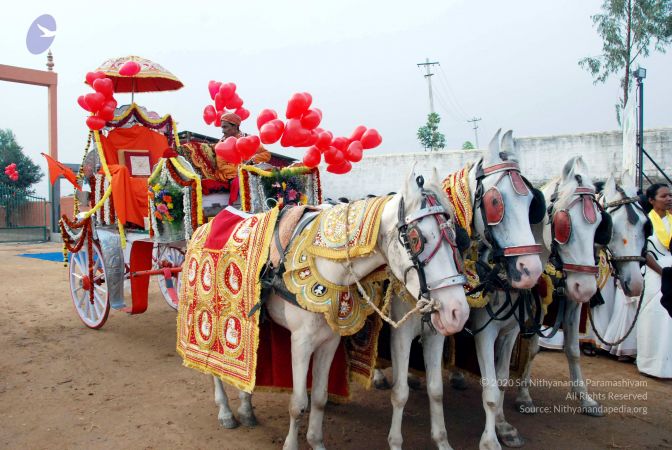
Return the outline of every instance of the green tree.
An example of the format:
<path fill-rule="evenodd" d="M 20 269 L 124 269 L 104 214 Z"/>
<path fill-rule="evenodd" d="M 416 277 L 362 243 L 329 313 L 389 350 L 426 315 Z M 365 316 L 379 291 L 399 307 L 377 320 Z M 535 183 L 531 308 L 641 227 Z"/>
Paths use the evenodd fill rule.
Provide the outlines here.
<path fill-rule="evenodd" d="M 438 125 L 440 122 L 440 116 L 436 113 L 429 113 L 426 124 L 418 129 L 417 136 L 420 142 L 426 150 L 428 149 L 432 151 L 445 148 L 445 136 L 438 131 Z"/>
<path fill-rule="evenodd" d="M 596 57 L 585 57 L 579 61 L 579 65 L 590 73 L 594 79 L 594 84 L 605 82 L 610 75 L 617 73 L 622 73 L 620 83 L 623 93 L 616 106 L 617 118 L 620 123 L 620 110 L 627 103 L 629 89 L 632 82 L 631 77 L 632 66 L 639 56 L 648 57 L 652 45 L 654 51 L 665 53 L 666 47 L 672 40 L 672 0 L 603 0 L 601 13 L 591 16 L 592 21 L 603 41 L 602 54 Z"/>
<path fill-rule="evenodd" d="M 16 141 L 14 133 L 8 129 L 0 129 L 0 183 L 12 186 L 29 194 L 33 193 L 31 186 L 40 181 L 44 175 L 40 167 L 23 153 L 23 149 Z M 17 181 L 13 181 L 4 173 L 4 169 L 11 163 L 15 163 L 19 178 Z"/>
<path fill-rule="evenodd" d="M 465 141 L 462 145 L 462 149 L 465 150 L 471 150 L 475 149 L 475 148 L 474 144 L 470 141 Z"/>

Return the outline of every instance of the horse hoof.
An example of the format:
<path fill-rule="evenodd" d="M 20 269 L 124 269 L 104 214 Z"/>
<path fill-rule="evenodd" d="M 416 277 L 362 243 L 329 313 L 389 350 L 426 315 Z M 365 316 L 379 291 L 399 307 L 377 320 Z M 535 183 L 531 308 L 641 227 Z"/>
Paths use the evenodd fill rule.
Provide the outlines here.
<path fill-rule="evenodd" d="M 530 415 L 535 414 L 535 407 L 532 401 L 526 401 L 528 400 L 522 401 L 516 400 L 515 405 L 518 412 L 522 414 L 528 414 Z"/>
<path fill-rule="evenodd" d="M 453 377 L 451 376 L 449 380 L 452 388 L 458 390 L 466 390 L 468 387 L 467 383 L 464 377 Z"/>
<path fill-rule="evenodd" d="M 498 436 L 502 444 L 507 447 L 512 448 L 518 448 L 524 446 L 525 442 L 523 438 L 518 434 L 512 434 L 510 435 L 506 435 Z"/>
<path fill-rule="evenodd" d="M 219 421 L 222 427 L 226 429 L 234 429 L 238 427 L 239 426 L 239 422 L 234 418 L 236 417 L 230 417 L 228 418 L 220 418 Z"/>
<path fill-rule="evenodd" d="M 242 424 L 243 425 L 247 427 L 255 427 L 259 424 L 255 415 L 251 415 L 249 416 L 240 416 L 239 420 Z"/>
<path fill-rule="evenodd" d="M 384 378 L 380 380 L 374 380 L 374 387 L 379 390 L 387 390 L 391 389 L 391 387 L 387 379 L 385 378 Z"/>
<path fill-rule="evenodd" d="M 582 413 L 585 415 L 593 417 L 604 417 L 605 415 L 601 405 L 595 405 L 593 406 L 586 406 L 582 407 Z"/>

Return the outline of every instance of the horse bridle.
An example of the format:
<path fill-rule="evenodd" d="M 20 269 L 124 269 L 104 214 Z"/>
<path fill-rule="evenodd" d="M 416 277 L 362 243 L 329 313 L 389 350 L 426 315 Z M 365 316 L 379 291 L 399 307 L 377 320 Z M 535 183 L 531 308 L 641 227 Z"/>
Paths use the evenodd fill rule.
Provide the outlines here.
<path fill-rule="evenodd" d="M 621 195 L 621 199 L 610 202 L 606 202 L 606 196 L 602 196 L 603 203 L 602 205 L 604 210 L 610 213 L 615 211 L 624 205 L 626 208 L 629 222 L 634 225 L 637 221 L 637 215 L 634 208 L 638 209 L 647 216 L 639 202 L 639 197 L 628 197 L 622 187 L 617 185 L 616 190 Z M 607 244 L 606 247 L 609 262 L 639 262 L 641 266 L 647 259 L 643 256 L 646 252 L 646 242 L 640 255 L 635 255 L 615 256 Z M 647 223 L 645 225 L 645 237 L 648 238 L 651 230 L 646 231 L 647 224 L 650 228 L 650 222 L 647 217 Z M 612 268 L 616 277 L 620 279 L 618 270 L 612 263 Z"/>
<path fill-rule="evenodd" d="M 404 284 L 406 284 L 407 273 L 411 270 L 415 270 L 418 276 L 420 287 L 418 299 L 423 298 L 429 299 L 432 291 L 456 285 L 464 285 L 467 281 L 465 276 L 461 273 L 428 282 L 424 268 L 438 252 L 444 239 L 450 245 L 458 272 L 462 272 L 463 264 L 456 244 L 455 231 L 447 212 L 441 204 L 433 191 L 424 188 L 424 180 L 423 176 L 417 176 L 416 182 L 421 192 L 422 199 L 420 209 L 413 213 L 406 215 L 405 206 L 403 197 L 401 198 L 398 211 L 398 239 L 410 256 L 412 265 L 404 271 Z M 424 251 L 424 245 L 427 241 L 418 225 L 423 219 L 429 216 L 433 217 L 439 226 L 440 236 L 436 245 L 428 257 L 421 260 L 420 256 Z M 423 320 L 428 321 L 428 316 L 424 315 Z"/>
<path fill-rule="evenodd" d="M 529 189 L 532 193 L 534 189 L 526 179 L 520 175 L 519 163 L 512 161 L 507 161 L 483 168 L 480 162 L 476 170 L 476 186 L 474 207 L 480 210 L 484 228 L 484 238 L 486 246 L 492 250 L 493 260 L 498 261 L 504 257 L 540 254 L 542 249 L 540 244 L 500 247 L 493 235 L 492 228 L 502 221 L 505 213 L 505 206 L 497 185 L 507 176 L 510 180 L 515 192 L 519 195 L 526 195 Z M 501 212 L 498 217 L 489 217 L 488 205 L 484 201 L 490 194 L 494 197 L 492 202 L 501 204 Z M 500 172 L 499 178 L 488 191 L 484 192 L 483 180 L 487 177 Z"/>
<path fill-rule="evenodd" d="M 599 211 L 604 211 L 602 207 L 595 197 L 595 190 L 590 187 L 581 186 L 581 178 L 577 175 L 578 186 L 571 195 L 578 197 L 573 200 L 563 209 L 556 211 L 554 207 L 558 197 L 559 182 L 555 187 L 555 190 L 551 197 L 550 204 L 547 211 L 548 217 L 548 222 L 551 227 L 551 234 L 552 238 L 551 245 L 551 253 L 549 260 L 556 268 L 564 273 L 569 272 L 585 273 L 597 275 L 599 272 L 599 268 L 597 264 L 592 265 L 572 264 L 563 262 L 559 253 L 559 247 L 568 243 L 569 237 L 566 242 L 561 242 L 556 238 L 555 221 L 555 214 L 563 212 L 569 217 L 569 212 L 574 205 L 585 198 L 589 198 L 593 205 L 597 207 Z"/>

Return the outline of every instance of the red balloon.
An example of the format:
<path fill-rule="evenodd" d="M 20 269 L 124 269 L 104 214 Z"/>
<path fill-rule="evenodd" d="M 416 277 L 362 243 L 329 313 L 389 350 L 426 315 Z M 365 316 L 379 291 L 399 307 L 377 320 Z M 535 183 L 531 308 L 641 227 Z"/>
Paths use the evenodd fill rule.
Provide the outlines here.
<path fill-rule="evenodd" d="M 233 164 L 239 164 L 241 161 L 241 156 L 236 147 L 238 138 L 232 136 L 221 142 L 219 142 L 215 147 L 216 155 L 220 157 L 226 161 Z"/>
<path fill-rule="evenodd" d="M 289 119 L 300 119 L 303 114 L 308 110 L 312 101 L 312 96 L 307 93 L 294 93 L 288 102 L 286 113 L 286 117 Z"/>
<path fill-rule="evenodd" d="M 219 91 L 222 84 L 221 82 L 216 82 L 218 81 L 211 80 L 208 84 L 208 89 L 212 100 L 214 100 L 216 95 Z"/>
<path fill-rule="evenodd" d="M 239 116 L 241 120 L 241 121 L 246 120 L 250 115 L 250 111 L 245 108 L 241 107 L 235 110 L 235 114 Z"/>
<path fill-rule="evenodd" d="M 103 105 L 103 108 L 110 108 L 114 110 L 117 108 L 117 101 L 113 98 L 109 98 L 111 99 L 107 99 Z"/>
<path fill-rule="evenodd" d="M 356 141 L 361 140 L 362 135 L 367 131 L 366 127 L 362 125 L 358 126 L 357 126 L 351 135 L 349 139 L 351 141 Z"/>
<path fill-rule="evenodd" d="M 340 150 L 334 147 L 332 147 L 324 152 L 324 159 L 327 164 L 332 165 L 337 165 L 343 163 L 345 159 L 344 153 Z"/>
<path fill-rule="evenodd" d="M 134 61 L 127 61 L 127 62 L 123 64 L 119 70 L 119 74 L 123 76 L 133 76 L 139 73 L 141 69 L 141 65 Z"/>
<path fill-rule="evenodd" d="M 346 159 L 352 162 L 358 162 L 362 160 L 363 154 L 363 149 L 362 145 L 360 141 L 353 141 L 348 147 L 345 153 Z"/>
<path fill-rule="evenodd" d="M 286 146 L 295 146 L 297 147 L 304 146 L 306 142 L 310 139 L 310 131 L 302 127 L 300 120 L 296 119 L 291 119 L 287 121 L 287 122 L 281 143 L 281 145 Z M 283 139 L 285 142 L 285 144 L 283 144 Z"/>
<path fill-rule="evenodd" d="M 317 167 L 321 161 L 321 152 L 317 147 L 313 146 L 308 148 L 303 158 L 303 162 L 305 166 L 310 168 Z"/>
<path fill-rule="evenodd" d="M 347 148 L 348 143 L 348 139 L 344 137 L 338 137 L 333 139 L 331 145 L 336 148 L 343 151 Z"/>
<path fill-rule="evenodd" d="M 114 113 L 115 109 L 104 106 L 97 114 L 100 118 L 106 121 L 110 121 L 114 119 Z"/>
<path fill-rule="evenodd" d="M 85 110 L 89 112 L 91 112 L 91 110 L 85 100 L 85 96 L 83 95 L 82 95 L 78 97 L 77 102 L 81 108 L 82 107 Z"/>
<path fill-rule="evenodd" d="M 100 117 L 99 117 L 95 115 L 88 117 L 86 121 L 87 126 L 92 130 L 98 130 L 102 129 L 105 125 L 106 121 Z"/>
<path fill-rule="evenodd" d="M 373 129 L 369 129 L 362 135 L 361 140 L 362 145 L 363 149 L 370 149 L 376 147 L 382 143 L 382 137 L 377 130 Z"/>
<path fill-rule="evenodd" d="M 103 94 L 96 92 L 90 93 L 85 96 L 86 103 L 89 107 L 91 112 L 95 112 L 99 111 L 102 107 L 106 99 Z"/>
<path fill-rule="evenodd" d="M 258 137 L 254 136 L 246 136 L 238 139 L 236 143 L 236 149 L 241 156 L 243 161 L 249 160 L 256 152 L 259 147 L 260 141 Z"/>
<path fill-rule="evenodd" d="M 318 134 L 318 139 L 314 145 L 322 151 L 326 150 L 331 146 L 331 142 L 333 138 L 333 136 L 330 132 L 326 131 L 322 132 Z"/>
<path fill-rule="evenodd" d="M 303 127 L 309 130 L 315 129 L 320 123 L 322 119 L 322 114 L 321 110 L 317 109 L 310 109 L 304 113 L 301 118 L 301 123 Z"/>
<path fill-rule="evenodd" d="M 107 76 L 102 72 L 88 72 L 86 75 L 86 83 L 92 86 L 95 80 L 102 78 L 104 78 Z"/>
<path fill-rule="evenodd" d="M 226 108 L 233 110 L 235 110 L 239 108 L 243 105 L 243 100 L 239 97 L 237 93 L 234 93 L 232 97 L 226 102 Z"/>
<path fill-rule="evenodd" d="M 214 100 L 215 102 L 215 106 L 217 110 L 221 110 L 225 108 L 226 100 L 222 97 L 221 93 L 217 93 L 215 96 Z"/>
<path fill-rule="evenodd" d="M 204 109 L 203 114 L 203 118 L 206 124 L 208 125 L 212 124 L 215 121 L 216 113 L 215 109 L 213 105 L 207 105 Z"/>
<path fill-rule="evenodd" d="M 93 86 L 94 90 L 104 95 L 106 99 L 111 98 L 114 93 L 114 88 L 112 80 L 108 78 L 101 78 L 94 81 Z"/>
<path fill-rule="evenodd" d="M 257 126 L 259 130 L 260 130 L 263 125 L 270 121 L 274 119 L 277 119 L 277 114 L 274 110 L 270 109 L 263 109 L 259 114 L 257 118 Z"/>
<path fill-rule="evenodd" d="M 344 174 L 348 172 L 352 169 L 352 164 L 348 161 L 347 160 L 340 164 L 336 164 L 328 165 L 327 167 L 327 171 L 331 173 L 338 174 Z"/>
<path fill-rule="evenodd" d="M 219 92 L 224 100 L 227 101 L 233 96 L 236 90 L 236 86 L 235 83 L 229 82 L 230 83 L 225 83 L 220 85 L 219 90 Z"/>
<path fill-rule="evenodd" d="M 213 125 L 219 128 L 220 126 L 221 128 L 221 117 L 223 113 L 223 111 L 221 110 L 217 110 L 215 113 L 215 119 Z"/>
<path fill-rule="evenodd" d="M 263 125 L 260 129 L 260 139 L 262 143 L 267 144 L 273 144 L 278 141 L 283 134 L 284 130 L 284 122 L 278 119 L 269 122 Z"/>

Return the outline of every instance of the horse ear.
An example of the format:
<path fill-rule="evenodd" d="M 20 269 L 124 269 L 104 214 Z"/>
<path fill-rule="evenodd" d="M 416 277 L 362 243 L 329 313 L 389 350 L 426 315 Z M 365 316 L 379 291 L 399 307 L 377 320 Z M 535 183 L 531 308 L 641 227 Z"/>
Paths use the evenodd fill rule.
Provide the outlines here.
<path fill-rule="evenodd" d="M 433 166 L 432 171 L 430 178 L 430 184 L 435 188 L 440 189 L 441 187 L 441 181 L 437 170 L 435 166 L 434 168 Z"/>
<path fill-rule="evenodd" d="M 571 157 L 566 163 L 563 168 L 562 173 L 562 181 L 563 183 L 573 178 L 574 174 L 574 165 L 575 167 L 577 157 Z"/>
<path fill-rule="evenodd" d="M 414 161 L 408 175 L 407 175 L 405 183 L 401 190 L 402 196 L 404 198 L 409 199 L 415 190 L 416 183 L 415 178 L 415 167 L 417 162 Z"/>
<path fill-rule="evenodd" d="M 604 185 L 604 192 L 605 198 L 610 199 L 615 197 L 617 193 L 616 188 L 616 183 L 613 174 L 610 174 Z"/>
<path fill-rule="evenodd" d="M 513 159 L 514 153 L 514 142 L 512 136 L 513 130 L 508 130 L 502 137 L 500 155 L 501 159 Z"/>
<path fill-rule="evenodd" d="M 500 160 L 500 140 L 499 136 L 500 136 L 501 129 L 498 130 L 493 137 L 489 144 L 489 162 L 493 163 Z"/>
<path fill-rule="evenodd" d="M 626 192 L 636 192 L 636 188 L 634 178 L 630 170 L 627 170 L 622 174 L 621 181 L 622 186 Z"/>

